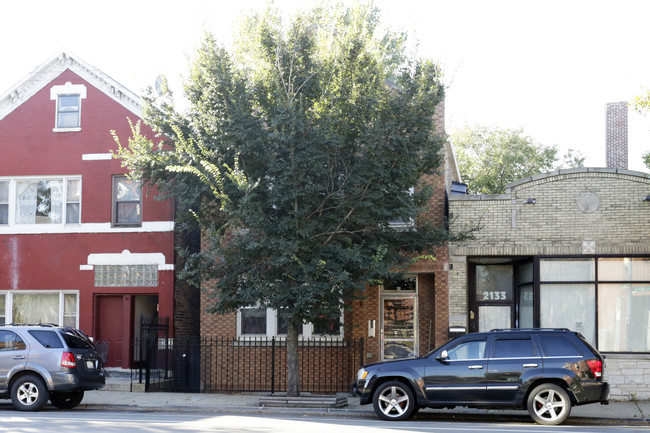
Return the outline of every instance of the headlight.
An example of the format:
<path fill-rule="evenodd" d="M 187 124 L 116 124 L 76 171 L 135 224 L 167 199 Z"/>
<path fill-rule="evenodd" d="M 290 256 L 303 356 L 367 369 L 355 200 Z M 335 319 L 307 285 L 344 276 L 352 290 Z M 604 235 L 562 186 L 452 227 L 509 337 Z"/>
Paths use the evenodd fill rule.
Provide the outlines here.
<path fill-rule="evenodd" d="M 358 381 L 365 380 L 366 377 L 368 373 L 365 369 L 361 368 L 359 371 L 358 369 L 357 378 Z"/>

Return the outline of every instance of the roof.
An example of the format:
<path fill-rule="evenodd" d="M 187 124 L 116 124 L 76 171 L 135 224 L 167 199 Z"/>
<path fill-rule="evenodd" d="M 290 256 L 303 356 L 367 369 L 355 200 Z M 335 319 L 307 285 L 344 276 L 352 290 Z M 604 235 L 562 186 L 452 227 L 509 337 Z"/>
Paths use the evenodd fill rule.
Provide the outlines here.
<path fill-rule="evenodd" d="M 101 71 L 67 51 L 62 50 L 37 67 L 25 77 L 4 93 L 0 94 L 0 121 L 23 103 L 29 99 L 67 69 L 75 73 L 99 90 L 139 117 L 142 115 L 140 97 L 129 90 Z"/>

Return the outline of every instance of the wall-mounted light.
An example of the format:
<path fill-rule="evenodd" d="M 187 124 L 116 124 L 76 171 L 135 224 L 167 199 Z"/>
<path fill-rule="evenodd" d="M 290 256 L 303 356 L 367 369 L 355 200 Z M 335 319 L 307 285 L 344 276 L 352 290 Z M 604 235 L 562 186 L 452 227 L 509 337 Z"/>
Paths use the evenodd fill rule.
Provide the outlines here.
<path fill-rule="evenodd" d="M 650 195 L 647 196 L 642 199 L 644 201 L 646 201 L 650 202 Z"/>
<path fill-rule="evenodd" d="M 525 205 L 534 204 L 532 205 L 536 204 L 536 199 L 534 198 L 528 198 L 522 202 Z"/>

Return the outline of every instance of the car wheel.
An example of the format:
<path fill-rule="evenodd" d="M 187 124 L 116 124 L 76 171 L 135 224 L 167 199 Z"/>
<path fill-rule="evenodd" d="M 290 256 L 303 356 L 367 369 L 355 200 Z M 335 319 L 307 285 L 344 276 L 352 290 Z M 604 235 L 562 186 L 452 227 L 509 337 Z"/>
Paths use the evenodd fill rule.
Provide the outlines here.
<path fill-rule="evenodd" d="M 547 383 L 537 386 L 530 394 L 527 401 L 527 407 L 529 414 L 533 420 L 539 424 L 548 425 L 556 425 L 561 423 L 569 416 L 571 409 L 571 401 L 566 391 L 558 385 Z"/>
<path fill-rule="evenodd" d="M 383 384 L 378 387 L 373 396 L 373 406 L 376 413 L 381 419 L 398 421 L 407 419 L 414 412 L 416 405 L 414 394 L 409 386 L 399 381 L 391 381 Z"/>
<path fill-rule="evenodd" d="M 60 409 L 71 409 L 79 405 L 83 399 L 84 395 L 84 391 L 73 391 L 69 392 L 55 392 L 51 393 L 50 398 L 50 402 L 56 407 Z"/>
<path fill-rule="evenodd" d="M 11 388 L 11 398 L 13 406 L 18 410 L 25 411 L 34 411 L 42 409 L 49 399 L 49 392 L 43 381 L 40 377 L 33 375 L 27 375 L 17 379 L 13 384 Z"/>

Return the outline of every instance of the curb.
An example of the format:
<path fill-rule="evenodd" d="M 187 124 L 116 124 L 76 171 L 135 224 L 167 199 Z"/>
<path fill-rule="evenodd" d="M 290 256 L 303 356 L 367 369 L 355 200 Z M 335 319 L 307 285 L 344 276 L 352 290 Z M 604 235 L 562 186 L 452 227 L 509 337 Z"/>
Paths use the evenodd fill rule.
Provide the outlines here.
<path fill-rule="evenodd" d="M 316 416 L 326 416 L 346 418 L 377 418 L 373 411 L 365 410 L 338 408 L 309 408 L 250 406 L 230 406 L 215 408 L 176 405 L 154 406 L 107 404 L 82 404 L 78 407 L 88 410 L 154 412 L 170 411 L 175 412 L 217 414 L 222 413 L 289 415 Z M 455 413 L 433 412 L 429 411 L 419 413 L 410 420 L 429 421 L 454 421 L 511 422 L 515 421 L 535 424 L 525 411 L 520 411 L 505 413 Z M 574 417 L 570 416 L 562 425 L 578 424 L 583 425 L 616 424 L 628 423 L 638 425 L 650 425 L 650 420 L 643 418 L 604 418 L 580 416 Z"/>

